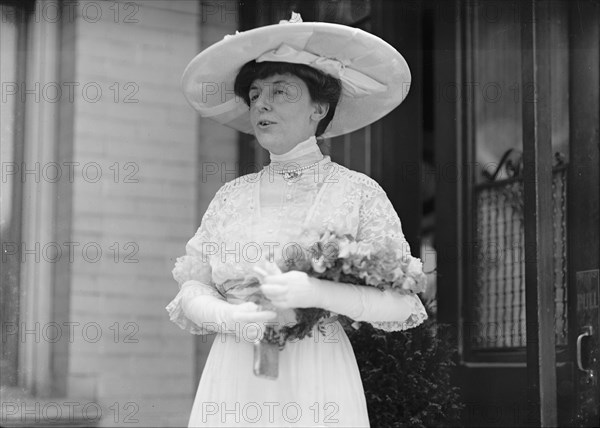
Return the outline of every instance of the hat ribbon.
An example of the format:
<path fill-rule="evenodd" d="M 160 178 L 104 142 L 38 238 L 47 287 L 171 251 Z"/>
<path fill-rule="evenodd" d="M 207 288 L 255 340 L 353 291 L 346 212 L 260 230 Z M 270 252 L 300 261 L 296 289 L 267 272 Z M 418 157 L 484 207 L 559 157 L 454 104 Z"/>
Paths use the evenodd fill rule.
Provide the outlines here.
<path fill-rule="evenodd" d="M 353 97 L 360 97 L 387 91 L 387 86 L 380 83 L 368 76 L 347 66 L 352 64 L 348 61 L 343 62 L 336 59 L 319 56 L 303 50 L 297 50 L 291 46 L 286 44 L 281 44 L 277 49 L 264 53 L 256 59 L 256 62 L 262 62 L 266 61 L 277 62 L 286 62 L 307 65 L 339 79 L 342 83 L 343 92 L 347 95 Z"/>

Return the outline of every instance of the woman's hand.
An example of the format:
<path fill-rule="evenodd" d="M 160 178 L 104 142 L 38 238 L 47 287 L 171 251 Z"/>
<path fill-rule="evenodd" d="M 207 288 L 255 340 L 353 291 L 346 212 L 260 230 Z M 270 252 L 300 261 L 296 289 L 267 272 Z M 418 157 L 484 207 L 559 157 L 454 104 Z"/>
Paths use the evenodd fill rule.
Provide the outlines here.
<path fill-rule="evenodd" d="M 308 276 L 305 272 L 295 271 L 290 271 L 285 273 L 273 274 L 264 276 L 262 284 L 260 288 L 264 295 L 271 301 L 273 305 L 279 308 L 303 308 L 316 307 L 318 303 L 317 298 L 318 279 Z"/>
<path fill-rule="evenodd" d="M 240 324 L 239 329 L 235 329 L 236 334 L 242 336 L 241 338 L 248 341 L 253 341 L 261 339 L 266 329 L 266 324 L 274 320 L 277 316 L 276 312 L 260 310 L 259 306 L 252 302 L 247 302 L 237 305 L 232 305 L 231 312 L 231 317 L 233 321 Z"/>

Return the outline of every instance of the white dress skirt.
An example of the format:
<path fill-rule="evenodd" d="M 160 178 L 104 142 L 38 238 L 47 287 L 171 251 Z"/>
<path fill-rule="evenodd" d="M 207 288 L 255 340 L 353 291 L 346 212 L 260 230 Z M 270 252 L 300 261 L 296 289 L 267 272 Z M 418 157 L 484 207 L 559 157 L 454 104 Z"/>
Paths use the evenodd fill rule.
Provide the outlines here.
<path fill-rule="evenodd" d="M 316 328 L 313 332 L 313 337 L 290 343 L 279 354 L 279 375 L 277 381 L 255 376 L 253 372 L 254 346 L 249 341 L 239 340 L 233 335 L 217 335 L 207 360 L 194 402 L 189 421 L 189 427 L 228 427 L 232 426 L 263 427 L 369 427 L 365 397 L 357 364 L 350 342 L 339 322 L 335 321 L 328 326 L 325 336 L 321 335 Z"/>
<path fill-rule="evenodd" d="M 287 182 L 280 176 L 269 177 L 264 170 L 226 183 L 217 193 L 210 204 L 195 235 L 187 242 L 185 255 L 177 259 L 173 274 L 180 287 L 179 293 L 167 307 L 171 321 L 193 334 L 206 334 L 210 332 L 190 321 L 183 312 L 181 302 L 192 294 L 207 294 L 230 301 L 232 288 L 228 288 L 232 280 L 242 292 L 244 284 L 256 279 L 253 267 L 261 260 L 272 260 L 279 264 L 289 257 L 298 257 L 297 247 L 308 248 L 325 229 L 334 229 L 339 235 L 350 234 L 360 241 L 380 240 L 384 236 L 392 237 L 410 255 L 410 249 L 403 235 L 399 218 L 382 188 L 369 177 L 332 162 L 329 156 L 325 156 L 315 174 L 307 174 L 292 182 Z M 368 415 L 362 383 L 354 353 L 347 336 L 338 321 L 333 321 L 327 325 L 325 337 L 315 328 L 312 337 L 287 344 L 279 356 L 279 376 L 276 381 L 255 376 L 253 370 L 254 352 L 253 343 L 236 339 L 235 335 L 217 335 L 204 368 L 189 420 L 189 426 L 221 427 L 232 426 L 263 427 L 369 427 Z M 406 299 L 413 315 L 406 323 L 372 322 L 375 327 L 390 331 L 414 327 L 428 317 L 417 295 Z"/>

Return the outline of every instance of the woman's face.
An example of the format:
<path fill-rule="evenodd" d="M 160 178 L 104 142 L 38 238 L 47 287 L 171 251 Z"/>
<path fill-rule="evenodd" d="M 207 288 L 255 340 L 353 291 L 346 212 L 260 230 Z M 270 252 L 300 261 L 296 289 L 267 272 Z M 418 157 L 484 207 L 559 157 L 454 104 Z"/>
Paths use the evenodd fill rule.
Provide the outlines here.
<path fill-rule="evenodd" d="M 328 107 L 312 101 L 307 86 L 303 80 L 296 76 L 288 74 L 281 75 L 277 74 L 267 78 L 254 80 L 249 89 L 250 111 L 250 119 L 257 139 L 261 146 L 275 154 L 282 154 L 288 152 L 299 143 L 314 135 L 318 122 L 326 115 Z"/>

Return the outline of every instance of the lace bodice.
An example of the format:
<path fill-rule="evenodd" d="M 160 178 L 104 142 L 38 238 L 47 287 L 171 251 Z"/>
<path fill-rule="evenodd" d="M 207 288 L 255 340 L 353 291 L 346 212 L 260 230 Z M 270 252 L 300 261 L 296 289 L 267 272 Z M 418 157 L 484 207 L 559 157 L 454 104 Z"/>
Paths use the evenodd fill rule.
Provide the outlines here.
<path fill-rule="evenodd" d="M 399 241 L 399 245 L 410 254 L 410 248 L 405 239 L 398 216 L 382 187 L 367 175 L 349 169 L 332 161 L 327 155 L 299 179 L 285 180 L 281 175 L 271 173 L 268 167 L 257 173 L 249 174 L 228 182 L 219 189 L 204 215 L 200 227 L 186 245 L 186 254 L 178 258 L 172 273 L 182 290 L 167 308 L 174 322 L 193 333 L 202 334 L 202 330 L 184 316 L 179 300 L 186 294 L 209 294 L 222 299 L 233 288 L 256 277 L 252 267 L 264 258 L 278 262 L 291 257 L 303 257 L 301 249 L 309 248 L 320 234 L 329 228 L 341 234 L 350 234 L 360 241 L 378 240 L 387 235 Z M 371 323 L 376 327 L 391 331 L 414 327 L 428 317 L 418 295 L 407 296 L 407 304 L 411 305 L 413 315 L 404 323 Z"/>

